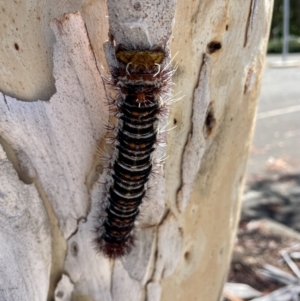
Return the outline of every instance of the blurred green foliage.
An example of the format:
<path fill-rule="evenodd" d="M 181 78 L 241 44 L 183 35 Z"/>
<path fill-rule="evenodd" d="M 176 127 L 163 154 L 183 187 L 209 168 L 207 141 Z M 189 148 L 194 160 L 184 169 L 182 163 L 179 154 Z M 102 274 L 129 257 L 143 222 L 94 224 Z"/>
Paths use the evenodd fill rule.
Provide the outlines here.
<path fill-rule="evenodd" d="M 283 27 L 283 6 L 284 0 L 275 0 L 274 2 L 273 17 L 271 25 L 271 38 L 277 38 L 282 37 Z M 290 34 L 292 35 L 299 36 L 300 38 L 300 1 L 298 0 L 290 0 Z"/>
<path fill-rule="evenodd" d="M 273 17 L 271 25 L 270 39 L 268 47 L 268 53 L 282 53 L 282 44 L 283 22 L 283 6 L 284 0 L 274 0 L 274 4 Z M 290 0 L 290 35 L 289 48 L 289 52 L 300 52 L 300 0 Z"/>
<path fill-rule="evenodd" d="M 270 39 L 268 45 L 268 53 L 282 53 L 282 39 Z M 296 53 L 300 52 L 300 37 L 290 37 L 289 44 L 289 53 Z"/>

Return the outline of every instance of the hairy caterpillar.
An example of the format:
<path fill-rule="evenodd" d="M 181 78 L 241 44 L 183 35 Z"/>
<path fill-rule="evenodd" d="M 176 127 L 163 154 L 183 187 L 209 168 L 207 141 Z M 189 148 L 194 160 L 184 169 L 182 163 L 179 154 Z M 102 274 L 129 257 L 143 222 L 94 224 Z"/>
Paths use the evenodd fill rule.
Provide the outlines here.
<path fill-rule="evenodd" d="M 97 231 L 97 236 L 95 240 L 98 249 L 106 256 L 110 258 L 117 258 L 129 253 L 134 242 L 133 233 L 134 222 L 139 213 L 139 207 L 145 196 L 150 175 L 152 170 L 153 162 L 152 155 L 157 142 L 158 128 L 158 118 L 164 107 L 163 96 L 168 92 L 170 81 L 173 71 L 168 67 L 170 64 L 168 55 L 162 48 L 158 47 L 150 49 L 129 49 L 121 45 L 116 48 L 115 55 L 117 64 L 111 68 L 112 83 L 118 93 L 113 103 L 118 121 L 115 140 L 115 147 L 112 165 L 111 180 L 108 186 L 106 216 L 102 224 Z"/>

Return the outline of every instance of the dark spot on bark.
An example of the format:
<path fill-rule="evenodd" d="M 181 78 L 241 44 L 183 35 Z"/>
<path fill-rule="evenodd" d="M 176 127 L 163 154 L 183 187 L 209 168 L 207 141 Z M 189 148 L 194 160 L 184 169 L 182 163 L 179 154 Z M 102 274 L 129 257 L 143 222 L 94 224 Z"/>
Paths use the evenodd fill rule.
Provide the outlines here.
<path fill-rule="evenodd" d="M 216 120 L 214 115 L 214 111 L 211 103 L 210 106 L 209 106 L 205 121 L 205 126 L 206 136 L 210 136 L 212 133 L 212 132 L 216 125 Z"/>
<path fill-rule="evenodd" d="M 226 30 L 227 32 L 229 28 L 228 24 L 227 23 L 225 28 Z"/>
<path fill-rule="evenodd" d="M 136 11 L 141 11 L 142 10 L 142 6 L 141 6 L 140 2 L 136 2 L 133 6 Z"/>
<path fill-rule="evenodd" d="M 220 42 L 214 41 L 210 42 L 207 46 L 207 51 L 210 55 L 211 54 L 221 49 L 222 46 Z"/>
<path fill-rule="evenodd" d="M 72 243 L 70 249 L 72 255 L 75 257 L 77 256 L 79 249 L 78 250 L 78 245 L 75 241 L 73 242 Z"/>
<path fill-rule="evenodd" d="M 58 291 L 56 294 L 57 299 L 58 298 L 62 298 L 64 296 L 64 292 L 62 291 Z"/>
<path fill-rule="evenodd" d="M 190 253 L 191 252 L 187 251 L 184 253 L 184 257 L 186 261 L 187 259 L 187 262 L 190 258 Z"/>
<path fill-rule="evenodd" d="M 18 52 L 19 50 L 19 45 L 16 43 L 14 43 L 14 47 Z"/>
<path fill-rule="evenodd" d="M 175 126 L 177 123 L 177 119 L 175 117 L 173 121 L 174 123 Z"/>

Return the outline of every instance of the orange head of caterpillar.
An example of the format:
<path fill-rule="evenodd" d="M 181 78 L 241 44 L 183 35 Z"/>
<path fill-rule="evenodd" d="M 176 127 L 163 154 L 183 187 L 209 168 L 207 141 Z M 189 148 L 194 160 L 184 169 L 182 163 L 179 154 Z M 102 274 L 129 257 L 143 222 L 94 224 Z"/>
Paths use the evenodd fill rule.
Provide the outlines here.
<path fill-rule="evenodd" d="M 126 65 L 126 72 L 131 74 L 131 73 L 135 74 L 139 73 L 140 74 L 152 74 L 157 75 L 160 71 L 160 66 L 165 58 L 166 56 L 165 52 L 161 48 L 157 48 L 153 50 L 129 50 L 125 48 L 121 45 L 118 45 L 116 52 L 116 57 L 118 61 Z"/>

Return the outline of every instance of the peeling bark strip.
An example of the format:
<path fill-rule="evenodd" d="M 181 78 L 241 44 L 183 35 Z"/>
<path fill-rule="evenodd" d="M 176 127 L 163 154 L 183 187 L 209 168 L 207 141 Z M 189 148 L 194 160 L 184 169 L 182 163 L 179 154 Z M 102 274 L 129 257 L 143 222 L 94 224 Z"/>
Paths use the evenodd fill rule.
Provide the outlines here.
<path fill-rule="evenodd" d="M 121 44 L 143 48 L 149 48 L 158 45 L 162 47 L 168 46 L 173 27 L 176 4 L 177 0 L 153 0 L 149 1 L 115 0 L 108 0 L 107 2 L 109 17 L 109 29 L 115 40 L 117 45 Z"/>
<path fill-rule="evenodd" d="M 51 244 L 50 227 L 46 212 L 37 190 L 33 184 L 27 185 L 19 181 L 18 176 L 11 163 L 7 158 L 0 144 L 0 252 L 0 300 L 46 300 L 49 287 L 49 280 L 51 264 Z M 0 101 L 3 95 L 0 94 Z"/>
<path fill-rule="evenodd" d="M 184 150 L 182 166 L 182 185 L 177 195 L 178 208 L 182 212 L 184 211 L 189 201 L 192 190 L 199 170 L 202 157 L 205 151 L 206 141 L 204 134 L 204 126 L 210 129 L 212 121 L 214 118 L 211 113 L 207 115 L 207 111 L 210 101 L 209 79 L 210 75 L 210 58 L 206 55 L 204 55 L 203 62 L 200 72 L 199 81 L 194 93 L 193 104 L 192 127 L 191 131 L 188 137 L 188 141 Z"/>
<path fill-rule="evenodd" d="M 245 32 L 244 47 L 246 47 L 252 31 L 253 31 L 255 19 L 256 19 L 257 12 L 259 4 L 259 2 L 263 2 L 259 0 L 251 0 L 250 8 L 249 10 L 249 14 L 247 22 L 247 24 Z"/>
<path fill-rule="evenodd" d="M 16 153 L 22 164 L 21 168 L 28 177 L 33 177 L 38 179 L 53 208 L 64 237 L 68 238 L 77 228 L 77 219 L 86 215 L 89 207 L 88 201 L 89 197 L 87 188 L 85 183 L 87 175 L 93 165 L 93 154 L 97 148 L 97 143 L 105 132 L 103 124 L 107 123 L 108 112 L 103 110 L 105 94 L 102 78 L 98 71 L 95 59 L 91 49 L 84 24 L 80 14 L 69 14 L 62 22 L 54 21 L 51 25 L 56 37 L 56 43 L 54 47 L 54 74 L 57 91 L 49 101 L 24 102 L 7 96 L 3 97 L 0 93 L 0 133 Z"/>

